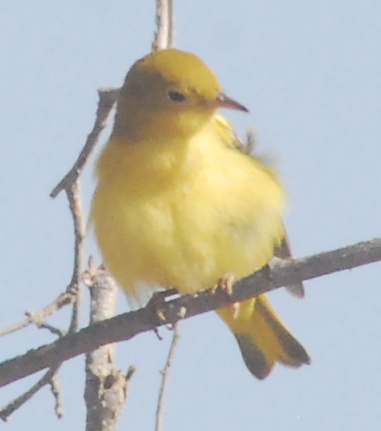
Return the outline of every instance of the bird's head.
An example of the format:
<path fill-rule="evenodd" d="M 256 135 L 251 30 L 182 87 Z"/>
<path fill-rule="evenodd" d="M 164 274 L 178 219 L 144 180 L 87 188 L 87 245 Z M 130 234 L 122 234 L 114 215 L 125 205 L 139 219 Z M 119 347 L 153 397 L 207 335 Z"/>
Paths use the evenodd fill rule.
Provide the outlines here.
<path fill-rule="evenodd" d="M 245 107 L 224 94 L 216 77 L 203 61 L 194 54 L 173 49 L 166 49 L 154 52 L 137 61 L 130 69 L 120 93 L 114 130 L 114 134 L 118 136 L 125 136 L 133 140 L 160 139 L 166 140 L 176 137 L 187 137 L 193 134 L 212 118 L 216 110 L 221 107 L 235 109 L 247 112 Z"/>

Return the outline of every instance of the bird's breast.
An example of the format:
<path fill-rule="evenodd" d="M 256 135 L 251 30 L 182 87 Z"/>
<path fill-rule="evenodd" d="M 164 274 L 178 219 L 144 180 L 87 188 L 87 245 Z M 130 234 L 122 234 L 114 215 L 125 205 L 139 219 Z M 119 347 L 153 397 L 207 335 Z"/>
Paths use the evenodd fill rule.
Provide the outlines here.
<path fill-rule="evenodd" d="M 150 152 L 145 148 L 131 148 L 119 143 L 109 143 L 98 161 L 98 184 L 93 201 L 92 216 L 96 235 L 106 264 L 127 293 L 138 296 L 138 284 L 155 285 L 159 284 L 167 288 L 176 287 L 180 292 L 191 293 L 213 286 L 217 280 L 227 272 L 232 272 L 239 278 L 245 276 L 264 265 L 272 256 L 274 244 L 282 237 L 281 215 L 284 197 L 282 189 L 274 179 L 254 163 L 251 158 L 208 137 L 182 147 Z"/>

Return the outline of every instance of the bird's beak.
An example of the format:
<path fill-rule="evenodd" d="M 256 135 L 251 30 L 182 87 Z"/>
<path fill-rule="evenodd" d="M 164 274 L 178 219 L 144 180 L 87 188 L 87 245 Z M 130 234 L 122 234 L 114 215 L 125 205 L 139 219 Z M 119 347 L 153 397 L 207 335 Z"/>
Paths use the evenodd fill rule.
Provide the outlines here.
<path fill-rule="evenodd" d="M 217 107 L 233 109 L 238 110 L 245 112 L 249 112 L 249 110 L 244 106 L 233 99 L 222 93 L 221 92 L 215 100 L 216 105 Z"/>

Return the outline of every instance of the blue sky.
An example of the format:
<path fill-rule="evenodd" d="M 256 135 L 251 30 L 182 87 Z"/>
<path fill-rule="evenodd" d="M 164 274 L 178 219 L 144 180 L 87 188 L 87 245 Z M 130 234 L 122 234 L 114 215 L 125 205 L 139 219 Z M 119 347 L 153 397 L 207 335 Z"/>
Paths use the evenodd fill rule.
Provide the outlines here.
<path fill-rule="evenodd" d="M 249 124 L 258 130 L 260 152 L 273 156 L 288 191 L 289 205 L 286 221 L 296 257 L 311 254 L 380 236 L 381 82 L 381 3 L 369 0 L 356 1 L 248 0 L 197 0 L 176 3 L 176 46 L 197 53 L 213 68 L 228 94 L 250 108 L 250 115 L 224 112 L 242 134 Z M 72 225 L 64 194 L 52 201 L 48 194 L 73 163 L 93 123 L 97 100 L 96 88 L 103 86 L 120 86 L 130 65 L 150 50 L 154 24 L 154 2 L 108 1 L 20 1 L 2 3 L 0 16 L 1 102 L 0 210 L 0 234 L 3 296 L 0 305 L 0 327 L 20 319 L 26 309 L 39 309 L 64 290 L 70 278 L 72 263 Z M 254 379 L 245 368 L 233 338 L 213 313 L 185 321 L 169 385 L 164 430 L 189 430 L 250 431 L 254 429 L 328 431 L 380 430 L 381 422 L 379 403 L 381 396 L 381 323 L 380 264 L 376 264 L 306 282 L 307 294 L 303 301 L 294 300 L 281 289 L 269 297 L 284 321 L 309 350 L 313 364 L 296 371 L 279 366 L 263 383 Z M 122 369 L 134 362 L 138 367 L 119 429 L 153 430 L 160 369 L 164 364 L 171 335 L 162 330 L 165 340 L 160 343 L 153 334 L 144 334 L 118 347 L 117 363 Z M 15 414 L 7 428 L 12 431 L 38 426 L 40 430 L 84 429 L 85 413 L 83 399 L 84 357 L 66 363 L 59 374 L 66 416 L 59 422 L 54 415 L 52 398 L 46 388 Z M 48 333 L 30 328 L 0 340 L 1 361 L 53 340 Z M 0 404 L 5 404 L 35 382 L 36 375 L 0 390 Z M 87 209 L 94 186 L 92 178 L 94 156 L 82 178 Z M 69 314 L 65 310 L 51 320 L 64 328 Z M 126 311 L 126 302 L 121 294 L 117 312 Z M 88 308 L 84 308 L 81 324 L 86 325 Z M 96 250 L 90 237 L 87 251 Z"/>

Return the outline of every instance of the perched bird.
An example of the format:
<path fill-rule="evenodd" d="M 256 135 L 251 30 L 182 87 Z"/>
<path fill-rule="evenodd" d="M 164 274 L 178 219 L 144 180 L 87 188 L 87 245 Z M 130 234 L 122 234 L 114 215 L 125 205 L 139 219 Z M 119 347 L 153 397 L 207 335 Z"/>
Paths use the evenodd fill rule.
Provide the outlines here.
<path fill-rule="evenodd" d="M 218 280 L 229 273 L 240 279 L 263 267 L 274 255 L 274 249 L 286 250 L 282 213 L 285 202 L 284 191 L 275 172 L 258 158 L 245 154 L 241 149 L 232 128 L 227 121 L 217 114 L 218 107 L 247 111 L 245 107 L 224 94 L 216 77 L 203 61 L 193 54 L 173 49 L 166 49 L 152 53 L 137 61 L 129 71 L 120 92 L 114 128 L 108 143 L 99 157 L 96 170 L 98 181 L 92 204 L 91 217 L 97 238 L 106 266 L 129 297 L 145 300 L 160 286 L 166 289 L 175 288 L 182 294 L 191 294 L 214 286 Z M 280 322 L 265 296 L 261 296 L 217 311 L 234 333 L 248 369 L 259 379 L 266 378 L 276 361 L 295 368 L 309 363 L 309 356 L 303 347 Z"/>

